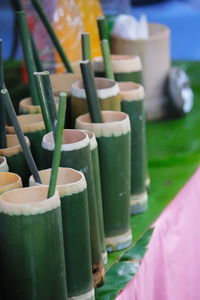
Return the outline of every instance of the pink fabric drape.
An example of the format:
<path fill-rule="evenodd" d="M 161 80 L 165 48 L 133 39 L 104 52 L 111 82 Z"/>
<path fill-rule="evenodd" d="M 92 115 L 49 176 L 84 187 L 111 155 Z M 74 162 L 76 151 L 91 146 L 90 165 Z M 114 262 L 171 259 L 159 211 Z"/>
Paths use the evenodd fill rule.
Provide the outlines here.
<path fill-rule="evenodd" d="M 116 300 L 200 300 L 200 167 L 189 181 L 160 216 L 154 224 L 154 231 L 146 254 L 143 260 L 136 276 L 116 298 Z"/>

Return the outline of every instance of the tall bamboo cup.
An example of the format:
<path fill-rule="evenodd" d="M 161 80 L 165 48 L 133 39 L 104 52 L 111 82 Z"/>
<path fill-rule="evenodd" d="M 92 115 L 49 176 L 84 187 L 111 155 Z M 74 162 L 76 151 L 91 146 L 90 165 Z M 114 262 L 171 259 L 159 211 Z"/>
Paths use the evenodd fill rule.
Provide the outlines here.
<path fill-rule="evenodd" d="M 102 261 L 100 242 L 100 236 L 98 220 L 97 209 L 97 203 L 95 191 L 93 170 L 92 167 L 92 161 L 90 151 L 90 143 L 87 134 L 80 130 L 75 130 L 65 129 L 63 135 L 63 140 L 60 167 L 70 167 L 82 172 L 85 175 L 87 183 L 88 191 L 89 216 L 90 226 L 90 240 L 91 246 L 92 264 L 93 278 L 95 287 L 102 284 L 104 276 L 103 259 Z M 52 152 L 54 148 L 54 143 L 53 136 L 52 132 L 47 134 L 43 138 L 42 146 L 46 151 L 47 158 L 49 162 L 49 168 L 51 162 L 52 156 Z"/>
<path fill-rule="evenodd" d="M 0 150 L 0 155 L 6 157 L 7 162 L 9 167 L 9 171 L 15 173 L 16 173 L 21 177 L 24 185 L 28 185 L 28 179 L 30 175 L 30 172 L 20 145 L 18 140 L 17 135 L 13 134 L 8 134 L 10 135 L 6 135 L 7 148 L 1 149 Z M 26 142 L 29 147 L 30 143 L 28 137 L 26 137 Z"/>
<path fill-rule="evenodd" d="M 22 186 L 22 182 L 20 176 L 14 173 L 8 172 L 0 172 L 0 194 L 2 194 L 7 191 L 19 188 L 23 187 Z"/>
<path fill-rule="evenodd" d="M 147 174 L 147 162 L 146 141 L 145 124 L 144 101 L 145 94 L 144 89 L 141 85 L 135 83 L 129 82 L 121 82 L 119 84 L 121 97 L 122 101 L 121 103 L 122 111 L 128 114 L 130 119 L 131 125 L 131 213 L 134 214 L 140 213 L 146 211 L 148 202 L 148 196 L 145 183 Z"/>
<path fill-rule="evenodd" d="M 0 156 L 0 172 L 8 172 L 9 170 L 9 168 L 7 162 L 6 157 Z"/>
<path fill-rule="evenodd" d="M 70 168 L 61 168 L 60 166 L 58 173 L 56 188 L 59 193 L 61 201 L 62 218 L 64 242 L 66 267 L 68 298 L 70 299 L 77 300 L 94 300 L 94 292 L 92 280 L 91 263 L 90 235 L 89 226 L 89 218 L 86 181 L 84 176 L 82 173 Z M 48 186 L 50 179 L 51 169 L 47 169 L 39 172 L 43 184 Z M 31 175 L 29 182 L 30 185 L 38 185 Z"/>
<path fill-rule="evenodd" d="M 76 127 L 80 129 L 85 129 L 94 132 L 97 139 L 99 152 L 100 168 L 102 191 L 104 221 L 106 241 L 106 245 L 109 252 L 123 249 L 130 245 L 132 241 L 132 235 L 130 227 L 130 171 L 131 155 L 130 151 L 131 145 L 130 123 L 128 115 L 122 112 L 108 111 L 102 111 L 102 115 L 104 123 L 92 123 L 89 114 L 82 115 L 76 119 Z"/>
<path fill-rule="evenodd" d="M 114 81 L 110 79 L 104 78 L 95 78 L 95 82 L 97 94 L 98 98 L 100 102 L 101 110 L 109 110 L 120 111 L 120 96 L 118 84 Z M 75 124 L 75 119 L 79 116 L 87 112 L 88 112 L 85 90 L 83 86 L 83 82 L 84 81 L 80 80 L 75 83 L 72 86 L 71 110 L 72 116 L 72 121 L 73 127 Z"/>
<path fill-rule="evenodd" d="M 46 160 L 44 152 L 41 146 L 43 136 L 46 133 L 43 118 L 41 114 L 26 114 L 28 115 L 23 115 L 17 116 L 18 121 L 22 130 L 24 134 L 28 137 L 31 144 L 31 148 L 34 159 L 39 170 L 40 169 L 44 169 L 45 167 L 45 160 Z M 7 131 L 10 135 L 11 134 L 15 133 L 15 129 L 11 126 L 7 126 Z"/>
<path fill-rule="evenodd" d="M 32 100 L 30 97 L 29 97 L 22 99 L 19 103 L 19 114 L 39 114 L 37 113 L 41 114 L 41 109 L 40 105 L 33 105 Z M 56 95 L 54 98 L 56 105 L 57 110 L 58 108 L 58 98 Z"/>
<path fill-rule="evenodd" d="M 98 221 L 99 221 L 100 235 L 101 248 L 102 256 L 104 264 L 108 263 L 107 262 L 107 251 L 105 241 L 104 222 L 103 214 L 102 195 L 101 188 L 100 171 L 99 160 L 98 147 L 94 132 L 88 131 L 86 131 L 87 134 L 90 140 L 90 149 L 91 153 L 93 170 L 95 186 L 97 203 Z"/>
<path fill-rule="evenodd" d="M 5 193 L 0 196 L 0 238 L 1 242 L 0 255 L 0 264 L 2 268 L 2 287 L 4 299 L 7 300 L 13 299 L 18 300 L 37 299 L 50 300 L 66 300 L 67 296 L 63 238 L 61 212 L 59 195 L 57 191 L 53 197 L 47 198 L 48 188 L 43 186 L 12 190 Z"/>
<path fill-rule="evenodd" d="M 139 56 L 123 55 L 111 55 L 111 61 L 112 69 L 114 73 L 115 79 L 117 82 L 124 81 L 130 81 L 140 83 L 142 82 L 142 65 Z M 95 74 L 96 77 L 106 77 L 105 74 L 103 59 L 100 55 L 99 57 L 95 57 L 93 61 L 93 67 Z"/>

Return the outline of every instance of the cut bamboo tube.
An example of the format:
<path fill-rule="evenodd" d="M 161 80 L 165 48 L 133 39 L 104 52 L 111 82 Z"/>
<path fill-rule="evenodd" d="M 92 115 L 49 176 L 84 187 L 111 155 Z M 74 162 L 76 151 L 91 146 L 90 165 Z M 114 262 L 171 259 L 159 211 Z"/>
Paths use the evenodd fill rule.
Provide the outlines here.
<path fill-rule="evenodd" d="M 2 194 L 7 191 L 19 188 L 22 188 L 22 182 L 20 176 L 14 173 L 8 172 L 0 172 L 0 194 Z"/>
<path fill-rule="evenodd" d="M 0 172 L 8 172 L 9 170 L 9 168 L 7 162 L 6 157 L 0 156 Z"/>
<path fill-rule="evenodd" d="M 84 176 L 82 173 L 70 168 L 62 168 L 60 167 L 58 171 L 57 183 L 56 188 L 59 193 L 61 201 L 62 217 L 63 230 L 65 254 L 66 269 L 67 281 L 68 299 L 74 300 L 75 299 L 79 299 L 83 300 L 94 299 L 94 292 L 92 280 L 91 263 L 90 235 L 89 226 L 89 220 L 88 203 L 86 181 Z M 44 185 L 48 185 L 50 180 L 51 169 L 47 169 L 39 172 Z M 29 182 L 30 186 L 37 185 L 31 175 Z"/>
<path fill-rule="evenodd" d="M 63 238 L 61 211 L 59 195 L 57 191 L 54 196 L 48 199 L 47 196 L 48 188 L 43 186 L 12 190 L 0 195 L 0 232 L 1 250 L 0 263 L 2 270 L 2 288 L 4 299 L 26 300 L 31 298 L 47 300 L 51 299 L 66 300 L 67 296 Z"/>
<path fill-rule="evenodd" d="M 19 103 L 19 114 L 40 114 L 42 113 L 41 108 L 41 106 L 39 105 L 33 105 L 32 103 L 32 99 L 30 97 L 22 99 Z M 55 106 L 56 104 L 56 108 L 58 111 L 58 103 L 59 98 L 56 96 L 54 96 Z"/>

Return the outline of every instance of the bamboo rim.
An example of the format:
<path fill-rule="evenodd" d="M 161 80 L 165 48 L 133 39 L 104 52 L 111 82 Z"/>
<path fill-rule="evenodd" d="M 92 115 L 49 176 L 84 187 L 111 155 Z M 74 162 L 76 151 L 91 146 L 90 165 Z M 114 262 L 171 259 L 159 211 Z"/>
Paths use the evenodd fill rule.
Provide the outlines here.
<path fill-rule="evenodd" d="M 125 73 L 142 71 L 142 66 L 141 61 L 139 56 L 129 55 L 124 55 L 112 54 L 111 57 L 111 61 L 112 69 L 114 73 Z M 98 56 L 93 59 L 93 67 L 95 72 L 102 72 L 106 71 L 104 69 L 103 58 L 102 56 Z"/>
<path fill-rule="evenodd" d="M 67 168 L 59 167 L 57 179 L 56 188 L 58 190 L 60 197 L 66 196 L 67 195 L 68 196 L 79 193 L 85 190 L 87 186 L 85 178 L 85 176 L 80 172 L 71 168 Z M 51 169 L 45 169 L 47 170 L 43 170 L 39 171 L 39 174 L 42 181 L 42 184 L 35 182 L 33 177 L 32 175 L 29 179 L 29 186 L 38 186 L 42 185 L 48 187 L 50 179 L 51 173 Z"/>
<path fill-rule="evenodd" d="M 90 142 L 88 137 L 86 133 L 82 130 L 69 129 L 65 129 L 63 132 L 63 139 L 62 144 L 61 151 L 71 151 L 80 149 L 86 147 Z M 49 151 L 53 151 L 55 146 L 54 141 L 53 134 L 51 131 L 50 133 L 46 134 L 43 138 L 42 144 L 43 148 L 49 150 Z"/>
<path fill-rule="evenodd" d="M 22 99 L 19 103 L 19 110 L 20 114 L 41 114 L 41 109 L 40 105 L 33 105 L 32 103 L 32 99 L 29 97 L 27 98 Z M 59 98 L 56 96 L 54 98 L 55 100 L 57 110 L 58 108 Z"/>
<path fill-rule="evenodd" d="M 68 300 L 95 300 L 95 296 L 94 287 L 92 290 L 86 293 L 79 296 L 77 296 L 69 297 Z"/>
<path fill-rule="evenodd" d="M 124 101 L 132 101 L 143 100 L 145 96 L 145 94 L 143 86 L 137 83 L 129 82 L 120 82 L 118 83 L 120 90 L 121 100 Z"/>
<path fill-rule="evenodd" d="M 89 130 L 90 131 L 94 132 L 95 136 L 98 137 L 102 137 L 119 136 L 123 134 L 127 134 L 130 130 L 130 122 L 129 117 L 126 113 L 115 111 L 101 111 L 104 123 L 91 123 L 90 115 L 88 113 L 80 116 L 76 119 L 76 128 Z"/>
<path fill-rule="evenodd" d="M 6 157 L 2 156 L 0 156 L 0 172 L 8 172 L 8 168 L 9 170 L 7 162 Z"/>
<path fill-rule="evenodd" d="M 22 152 L 22 149 L 19 143 L 19 141 L 16 134 L 8 134 L 10 135 L 6 135 L 7 144 L 7 148 L 1 149 L 0 150 L 0 154 L 1 156 L 10 157 L 14 155 L 20 153 L 18 152 Z M 30 146 L 30 143 L 28 137 L 25 136 L 25 139 L 28 146 Z"/>
<path fill-rule="evenodd" d="M 18 121 L 21 128 L 24 133 L 28 133 L 37 131 L 44 130 L 45 128 L 44 122 L 43 119 L 42 114 L 27 114 L 25 115 L 21 115 L 17 116 Z M 15 132 L 15 130 L 13 126 L 6 126 L 6 129 L 9 134 L 14 134 Z"/>
<path fill-rule="evenodd" d="M 81 75 L 80 74 L 72 73 L 52 73 L 54 74 L 50 74 L 50 77 L 54 94 L 54 95 L 58 96 L 60 92 L 65 92 L 69 95 L 71 95 L 71 88 L 73 83 L 81 79 Z"/>
<path fill-rule="evenodd" d="M 93 132 L 85 130 L 85 131 L 89 138 L 90 142 L 90 149 L 91 151 L 95 149 L 96 147 L 97 149 L 97 143 L 95 135 Z"/>
<path fill-rule="evenodd" d="M 146 204 L 148 199 L 148 194 L 146 190 L 145 192 L 144 192 L 140 194 L 135 195 L 131 195 L 130 199 L 131 201 L 131 207 L 133 207 L 137 205 L 141 205 Z"/>
<path fill-rule="evenodd" d="M 118 83 L 113 80 L 106 78 L 95 78 L 95 84 L 98 98 L 103 99 L 101 100 L 106 99 L 112 97 L 113 97 L 119 94 L 119 88 Z M 83 81 L 81 80 L 79 80 L 72 84 L 72 92 L 71 90 L 72 96 L 83 99 L 86 99 L 86 95 L 85 90 L 83 86 Z"/>
<path fill-rule="evenodd" d="M 60 200 L 59 195 L 57 190 L 53 197 L 47 198 L 48 191 L 48 187 L 42 186 L 35 186 L 21 189 L 17 189 L 6 192 L 0 196 L 0 212 L 11 216 L 14 215 L 33 215 L 45 213 L 49 211 L 53 210 L 60 206 Z"/>
<path fill-rule="evenodd" d="M 105 239 L 108 253 L 109 252 L 118 251 L 123 249 L 126 248 L 131 245 L 132 241 L 132 234 L 131 230 L 129 230 L 125 233 L 117 236 L 110 237 L 106 237 Z"/>
<path fill-rule="evenodd" d="M 10 190 L 16 189 L 18 188 L 22 188 L 22 182 L 20 176 L 17 175 L 17 174 L 9 172 L 0 172 L 0 194 L 1 194 Z"/>

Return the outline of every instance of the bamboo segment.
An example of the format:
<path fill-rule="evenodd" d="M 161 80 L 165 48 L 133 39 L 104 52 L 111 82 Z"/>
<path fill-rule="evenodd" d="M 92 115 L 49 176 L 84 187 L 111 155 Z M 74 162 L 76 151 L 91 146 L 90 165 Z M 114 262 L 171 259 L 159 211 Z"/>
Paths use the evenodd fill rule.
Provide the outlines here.
<path fill-rule="evenodd" d="M 9 172 L 0 172 L 0 194 L 2 194 L 7 191 L 19 188 L 22 188 L 22 182 L 20 176 L 17 175 L 17 174 Z"/>
<path fill-rule="evenodd" d="M 76 128 L 89 130 L 94 132 L 97 139 L 99 152 L 100 168 L 102 191 L 103 206 L 106 243 L 107 249 L 109 252 L 123 249 L 129 246 L 132 241 L 132 236 L 130 226 L 130 165 L 131 161 L 130 150 L 131 146 L 130 133 L 130 123 L 128 115 L 122 112 L 104 111 L 102 113 L 104 123 L 93 123 L 92 124 L 88 113 L 77 118 L 76 123 Z"/>
<path fill-rule="evenodd" d="M 101 254 L 100 239 L 99 225 L 98 223 L 97 206 L 95 190 L 94 182 L 94 178 L 92 166 L 92 161 L 90 151 L 90 144 L 88 136 L 83 131 L 79 130 L 71 130 L 65 129 L 63 135 L 63 141 L 60 166 L 63 167 L 70 167 L 82 172 L 85 175 L 87 183 L 88 191 L 89 216 L 90 226 L 90 237 L 92 261 L 92 267 L 94 283 L 95 287 L 102 284 L 104 276 L 104 271 L 102 258 Z M 52 132 L 44 136 L 42 144 L 43 148 L 47 150 L 46 153 L 50 166 L 52 158 L 52 152 L 54 149 L 54 142 Z"/>
<path fill-rule="evenodd" d="M 140 83 L 142 82 L 142 65 L 139 56 L 121 55 L 111 55 L 111 61 L 112 69 L 114 73 L 115 80 L 118 82 L 123 81 L 130 81 Z M 106 77 L 104 64 L 103 59 L 103 57 L 98 56 L 100 57 L 95 57 L 93 61 L 93 67 L 95 74 L 96 77 Z"/>
<path fill-rule="evenodd" d="M 19 113 L 22 114 L 39 114 L 37 113 L 41 114 L 42 113 L 40 105 L 34 105 L 32 104 L 32 100 L 29 96 L 28 98 L 22 99 L 19 103 Z M 58 108 L 58 97 L 56 96 L 54 96 L 54 100 L 56 105 L 57 110 Z"/>
<path fill-rule="evenodd" d="M 97 93 L 98 98 L 100 103 L 101 110 L 111 110 L 120 111 L 121 107 L 120 106 L 120 101 L 121 101 L 118 84 L 114 81 L 109 79 L 103 78 L 95 78 L 95 82 Z M 83 85 L 83 81 L 79 80 L 72 85 L 71 111 L 72 124 L 74 127 L 75 123 L 75 119 L 79 116 L 87 112 L 88 112 L 86 97 L 86 94 Z"/>
<path fill-rule="evenodd" d="M 22 179 L 22 181 L 25 186 L 28 185 L 28 179 L 30 175 L 30 172 L 23 153 L 16 134 L 10 134 L 6 135 L 7 143 L 7 148 L 0 149 L 0 155 L 5 156 L 9 167 L 9 171 L 15 173 L 17 173 Z M 29 138 L 25 137 L 27 145 L 30 146 Z"/>
<path fill-rule="evenodd" d="M 43 118 L 41 114 L 26 114 L 28 115 L 23 115 L 17 116 L 18 121 L 23 132 L 29 139 L 31 145 L 31 149 L 34 159 L 39 170 L 44 169 L 46 164 L 45 162 L 46 160 L 44 152 L 41 146 L 42 139 L 46 132 L 45 129 Z M 11 134 L 15 134 L 15 130 L 13 126 L 7 126 L 7 133 Z"/>
<path fill-rule="evenodd" d="M 5 300 L 15 299 L 16 300 L 28 300 L 26 299 L 36 300 L 40 299 L 47 300 L 66 300 L 67 296 L 63 240 L 62 223 L 59 193 L 57 191 L 53 197 L 47 199 L 48 188 L 43 186 L 38 187 L 32 187 L 10 191 L 5 193 L 0 196 L 0 239 L 1 243 L 0 254 L 0 264 L 2 268 L 2 289 Z"/>
<path fill-rule="evenodd" d="M 88 300 L 94 300 L 94 292 L 92 280 L 91 263 L 90 235 L 89 226 L 88 204 L 87 195 L 87 190 L 85 177 L 82 173 L 70 168 L 59 168 L 56 188 L 59 193 L 61 201 L 63 230 L 65 254 L 66 269 L 67 281 L 68 299 L 75 300 L 75 299 Z M 50 179 L 51 169 L 39 171 L 43 184 L 48 185 Z M 31 175 L 29 182 L 31 186 L 37 185 Z"/>
<path fill-rule="evenodd" d="M 90 140 L 90 149 L 92 158 L 92 162 L 94 178 L 96 194 L 97 204 L 98 219 L 99 223 L 100 235 L 101 248 L 102 256 L 104 264 L 108 263 L 107 262 L 107 252 L 105 242 L 104 222 L 103 214 L 102 197 L 101 188 L 100 173 L 99 158 L 97 142 L 94 133 L 90 131 L 86 131 L 87 134 Z"/>
<path fill-rule="evenodd" d="M 147 162 L 146 143 L 145 124 L 144 101 L 144 90 L 142 86 L 138 84 L 130 82 L 121 82 L 119 84 L 121 95 L 122 100 L 121 104 L 122 108 L 122 111 L 128 114 L 130 119 L 131 125 L 131 213 L 135 214 L 143 212 L 147 210 L 147 206 L 148 196 L 146 188 Z"/>
<path fill-rule="evenodd" d="M 0 156 L 0 172 L 8 172 L 9 170 L 7 162 L 6 157 Z"/>

